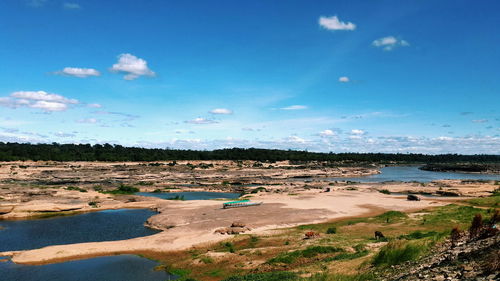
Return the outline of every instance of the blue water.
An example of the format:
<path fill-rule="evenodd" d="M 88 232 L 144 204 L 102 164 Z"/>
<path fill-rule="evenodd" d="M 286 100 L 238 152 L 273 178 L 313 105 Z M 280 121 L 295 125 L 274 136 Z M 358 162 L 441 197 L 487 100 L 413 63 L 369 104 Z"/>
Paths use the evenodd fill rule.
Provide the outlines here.
<path fill-rule="evenodd" d="M 205 200 L 221 198 L 230 199 L 234 199 L 239 198 L 241 194 L 237 193 L 210 192 L 176 192 L 162 193 L 144 192 L 140 192 L 135 194 L 138 195 L 152 197 L 156 197 L 164 199 L 171 199 L 177 196 L 183 196 L 185 200 Z"/>
<path fill-rule="evenodd" d="M 11 221 L 0 221 L 0 243 L 0 251 L 22 250 L 39 248 L 50 245 L 71 244 L 75 243 L 120 240 L 150 235 L 157 233 L 158 231 L 144 227 L 144 222 L 151 216 L 156 213 L 146 209 L 122 209 L 120 210 L 108 210 L 76 215 L 43 219 Z"/>
<path fill-rule="evenodd" d="M 50 245 L 118 240 L 127 239 L 155 234 L 157 231 L 144 227 L 144 222 L 156 212 L 144 209 L 123 209 L 119 210 L 108 210 L 76 215 L 43 219 L 15 221 L 0 221 L 0 251 L 7 251 L 39 248 Z M 0 262 L 0 280 L 37 281 L 41 280 L 62 281 L 75 281 L 100 280 L 104 281 L 123 280 L 133 281 L 152 280 L 172 280 L 176 278 L 163 271 L 153 271 L 154 267 L 158 265 L 156 262 L 133 255 L 120 255 L 115 256 L 95 258 L 40 266 L 32 266 L 20 265 L 9 262 Z"/>
<path fill-rule="evenodd" d="M 381 174 L 378 174 L 369 176 L 345 178 L 346 177 L 330 178 L 327 180 L 336 181 L 376 182 L 396 181 L 407 182 L 415 181 L 420 182 L 430 182 L 436 180 L 452 179 L 475 180 L 500 180 L 500 175 L 486 174 L 473 174 L 467 173 L 445 172 L 437 172 L 420 170 L 417 166 L 393 166 L 389 167 L 385 167 L 381 169 Z"/>
<path fill-rule="evenodd" d="M 101 257 L 40 266 L 31 266 L 15 264 L 11 262 L 0 262 L 0 280 L 11 281 L 85 281 L 93 280 L 94 281 L 154 281 L 175 280 L 175 276 L 170 275 L 163 271 L 155 271 L 154 268 L 159 263 L 147 259 L 132 255 L 118 255 L 120 256 Z"/>

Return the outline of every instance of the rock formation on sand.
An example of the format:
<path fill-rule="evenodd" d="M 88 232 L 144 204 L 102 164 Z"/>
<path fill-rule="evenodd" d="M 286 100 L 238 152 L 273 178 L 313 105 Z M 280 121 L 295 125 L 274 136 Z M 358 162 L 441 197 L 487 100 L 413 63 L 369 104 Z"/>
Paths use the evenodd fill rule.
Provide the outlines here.
<path fill-rule="evenodd" d="M 217 229 L 214 233 L 221 234 L 229 234 L 227 235 L 234 234 L 238 234 L 246 232 L 251 230 L 251 228 L 247 227 L 246 224 L 240 221 L 235 221 L 237 222 L 233 222 L 230 227 L 225 227 Z"/>

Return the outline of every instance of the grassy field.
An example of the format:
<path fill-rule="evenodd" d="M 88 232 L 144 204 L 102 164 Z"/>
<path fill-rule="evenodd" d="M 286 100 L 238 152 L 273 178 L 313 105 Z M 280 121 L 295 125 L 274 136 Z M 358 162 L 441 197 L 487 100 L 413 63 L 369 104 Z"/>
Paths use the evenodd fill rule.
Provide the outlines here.
<path fill-rule="evenodd" d="M 221 243 L 207 247 L 202 247 L 185 252 L 162 254 L 152 253 L 148 255 L 169 265 L 170 272 L 179 273 L 178 268 L 189 268 L 189 271 L 182 271 L 183 280 L 271 281 L 276 280 L 308 280 L 312 281 L 375 280 L 377 270 L 384 270 L 395 264 L 410 260 L 418 259 L 428 253 L 432 246 L 448 237 L 452 228 L 467 229 L 474 215 L 479 213 L 485 218 L 490 218 L 493 209 L 487 207 L 494 207 L 498 196 L 469 200 L 467 204 L 476 204 L 480 207 L 450 204 L 445 206 L 431 208 L 412 213 L 390 211 L 374 217 L 348 219 L 329 223 L 305 225 L 278 231 L 272 234 L 259 236 L 251 235 L 236 235 Z M 309 231 L 318 232 L 319 236 L 313 239 L 304 239 L 304 234 Z M 374 237 L 374 231 L 381 231 L 385 237 L 376 241 Z"/>

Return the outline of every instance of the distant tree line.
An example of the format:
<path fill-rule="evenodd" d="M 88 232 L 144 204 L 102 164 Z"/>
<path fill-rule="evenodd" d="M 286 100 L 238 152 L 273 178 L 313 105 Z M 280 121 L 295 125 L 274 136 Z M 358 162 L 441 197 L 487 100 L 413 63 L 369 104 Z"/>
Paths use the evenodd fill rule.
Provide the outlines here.
<path fill-rule="evenodd" d="M 384 163 L 393 162 L 416 163 L 451 163 L 464 162 L 487 163 L 500 163 L 500 155 L 470 155 L 448 154 L 435 155 L 415 154 L 371 153 L 321 153 L 304 151 L 248 148 L 241 148 L 221 149 L 209 151 L 148 148 L 130 147 L 107 144 L 60 144 L 56 143 L 48 144 L 6 143 L 0 142 L 0 161 L 32 160 L 39 161 L 46 161 L 50 160 L 57 161 L 159 161 L 182 160 L 242 160 L 271 161 L 291 160 L 296 162 L 305 161 L 325 161 L 338 162 L 342 161 L 359 162 L 379 162 Z"/>

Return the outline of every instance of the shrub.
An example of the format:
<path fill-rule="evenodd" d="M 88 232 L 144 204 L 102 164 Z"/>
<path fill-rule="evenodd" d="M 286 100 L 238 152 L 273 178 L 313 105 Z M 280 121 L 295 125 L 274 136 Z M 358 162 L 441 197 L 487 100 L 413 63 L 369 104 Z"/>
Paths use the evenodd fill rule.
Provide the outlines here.
<path fill-rule="evenodd" d="M 108 192 L 106 193 L 115 194 L 132 194 L 140 191 L 139 190 L 139 189 L 135 187 L 121 184 L 117 189 Z"/>
<path fill-rule="evenodd" d="M 337 228 L 335 227 L 329 227 L 326 232 L 326 234 L 336 234 L 337 232 Z"/>
<path fill-rule="evenodd" d="M 372 264 L 376 266 L 388 266 L 397 264 L 402 263 L 406 261 L 415 260 L 422 254 L 427 247 L 422 244 L 413 243 L 402 240 L 395 240 L 390 242 L 381 249 L 375 256 L 372 261 Z"/>
<path fill-rule="evenodd" d="M 469 230 L 470 239 L 472 239 L 478 236 L 483 226 L 483 224 L 482 215 L 478 213 L 478 214 L 475 215 L 473 219 L 470 227 Z"/>
<path fill-rule="evenodd" d="M 455 246 L 461 237 L 462 236 L 461 232 L 458 227 L 454 227 L 451 232 L 451 237 L 450 237 L 452 245 L 453 246 Z"/>
<path fill-rule="evenodd" d="M 92 202 L 88 202 L 88 205 L 94 208 L 95 208 L 99 207 L 98 202 L 94 201 L 90 201 Z"/>
<path fill-rule="evenodd" d="M 392 193 L 390 191 L 386 189 L 381 189 L 383 190 L 377 190 L 381 193 L 390 195 Z"/>

